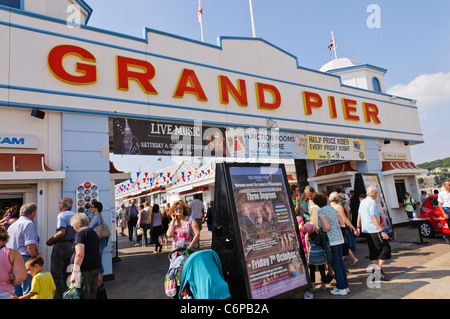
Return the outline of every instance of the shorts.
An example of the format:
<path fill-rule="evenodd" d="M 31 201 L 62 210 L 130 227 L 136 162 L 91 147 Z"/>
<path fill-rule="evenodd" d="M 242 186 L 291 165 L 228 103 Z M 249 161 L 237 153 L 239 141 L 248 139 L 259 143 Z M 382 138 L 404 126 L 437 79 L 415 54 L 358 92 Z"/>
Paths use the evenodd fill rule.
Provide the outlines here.
<path fill-rule="evenodd" d="M 371 233 L 367 234 L 367 242 L 369 250 L 369 260 L 384 260 L 391 259 L 391 248 L 389 244 L 389 241 L 382 238 L 381 232 L 377 233 Z"/>
<path fill-rule="evenodd" d="M 202 221 L 203 223 L 202 218 L 196 219 L 198 218 L 195 219 L 198 225 L 199 231 L 203 230 L 202 229 Z"/>

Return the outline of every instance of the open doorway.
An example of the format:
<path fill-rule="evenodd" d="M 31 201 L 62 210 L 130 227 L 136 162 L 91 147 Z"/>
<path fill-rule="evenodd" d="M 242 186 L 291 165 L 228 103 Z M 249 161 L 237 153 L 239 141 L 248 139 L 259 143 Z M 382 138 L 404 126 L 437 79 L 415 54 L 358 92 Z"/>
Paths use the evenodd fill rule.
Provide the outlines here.
<path fill-rule="evenodd" d="M 8 209 L 14 206 L 17 206 L 19 210 L 20 208 L 23 204 L 23 194 L 0 194 L 0 218 L 4 216 Z"/>

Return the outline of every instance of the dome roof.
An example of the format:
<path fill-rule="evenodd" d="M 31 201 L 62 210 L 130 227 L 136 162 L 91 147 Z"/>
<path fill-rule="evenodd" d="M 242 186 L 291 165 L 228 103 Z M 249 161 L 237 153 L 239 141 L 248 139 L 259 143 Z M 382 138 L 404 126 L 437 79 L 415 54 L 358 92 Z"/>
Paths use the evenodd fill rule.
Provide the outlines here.
<path fill-rule="evenodd" d="M 352 60 L 348 58 L 338 58 L 340 59 L 335 59 L 327 63 L 320 68 L 321 73 L 322 72 L 329 72 L 327 71 L 338 69 L 352 67 L 356 66 L 361 65 L 359 62 Z"/>

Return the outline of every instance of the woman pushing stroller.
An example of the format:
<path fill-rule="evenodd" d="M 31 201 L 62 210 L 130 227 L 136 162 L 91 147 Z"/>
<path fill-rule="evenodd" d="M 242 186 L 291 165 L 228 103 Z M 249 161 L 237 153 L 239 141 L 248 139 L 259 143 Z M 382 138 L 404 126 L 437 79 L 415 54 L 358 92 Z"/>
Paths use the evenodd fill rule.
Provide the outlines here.
<path fill-rule="evenodd" d="M 172 205 L 171 210 L 172 221 L 169 224 L 166 234 L 169 238 L 173 237 L 172 246 L 172 250 L 177 250 L 181 248 L 188 248 L 192 250 L 198 250 L 199 247 L 200 231 L 195 219 L 191 218 L 188 206 L 181 200 L 179 200 Z"/>

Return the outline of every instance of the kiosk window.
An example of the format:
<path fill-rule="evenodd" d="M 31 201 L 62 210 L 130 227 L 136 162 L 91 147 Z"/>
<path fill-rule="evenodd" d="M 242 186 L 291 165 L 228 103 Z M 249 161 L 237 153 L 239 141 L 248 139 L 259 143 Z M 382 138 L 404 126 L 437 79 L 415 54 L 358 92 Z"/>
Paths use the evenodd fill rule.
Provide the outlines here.
<path fill-rule="evenodd" d="M 405 181 L 403 180 L 397 180 L 395 181 L 395 185 L 398 201 L 399 203 L 403 203 L 404 201 L 406 190 Z"/>

